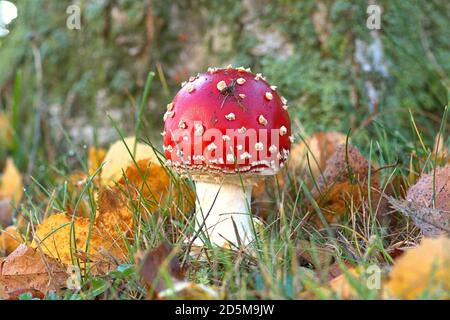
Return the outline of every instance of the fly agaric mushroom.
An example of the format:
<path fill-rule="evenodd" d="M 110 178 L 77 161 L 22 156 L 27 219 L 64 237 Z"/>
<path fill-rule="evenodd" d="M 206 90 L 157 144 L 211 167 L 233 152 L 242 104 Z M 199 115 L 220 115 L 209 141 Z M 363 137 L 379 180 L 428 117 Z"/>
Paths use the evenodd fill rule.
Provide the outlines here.
<path fill-rule="evenodd" d="M 250 201 L 253 185 L 262 177 L 276 174 L 286 161 L 289 155 L 291 143 L 291 126 L 285 99 L 278 94 L 276 87 L 270 86 L 260 74 L 252 74 L 249 69 L 229 67 L 225 68 L 209 68 L 207 72 L 190 78 L 167 107 L 163 137 L 164 149 L 168 165 L 182 175 L 191 177 L 195 181 L 197 197 L 196 206 L 196 230 L 194 245 L 201 246 L 208 241 L 219 246 L 227 244 L 249 244 L 254 238 L 254 230 L 250 213 Z"/>

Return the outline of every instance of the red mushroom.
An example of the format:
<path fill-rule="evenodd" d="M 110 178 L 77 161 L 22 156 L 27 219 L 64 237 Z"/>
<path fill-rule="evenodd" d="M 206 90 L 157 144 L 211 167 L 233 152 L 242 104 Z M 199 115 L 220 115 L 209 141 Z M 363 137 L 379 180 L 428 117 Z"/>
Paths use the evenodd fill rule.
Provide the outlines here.
<path fill-rule="evenodd" d="M 163 135 L 164 149 L 168 164 L 176 171 L 184 175 L 189 174 L 195 182 L 197 195 L 196 216 L 197 237 L 194 244 L 203 245 L 207 238 L 214 244 L 222 246 L 227 243 L 238 244 L 249 244 L 254 238 L 250 210 L 251 191 L 255 182 L 263 176 L 274 175 L 288 158 L 292 138 L 290 120 L 287 110 L 286 100 L 278 94 L 275 86 L 270 86 L 261 74 L 253 74 L 249 69 L 229 67 L 225 68 L 209 68 L 207 72 L 190 78 L 167 107 L 167 111 L 164 116 L 165 124 Z"/>

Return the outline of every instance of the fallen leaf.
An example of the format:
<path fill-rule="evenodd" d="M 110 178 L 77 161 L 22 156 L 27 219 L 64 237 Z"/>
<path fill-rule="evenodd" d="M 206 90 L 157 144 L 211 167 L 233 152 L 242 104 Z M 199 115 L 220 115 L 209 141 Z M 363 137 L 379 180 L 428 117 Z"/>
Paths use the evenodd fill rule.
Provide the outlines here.
<path fill-rule="evenodd" d="M 105 150 L 101 148 L 96 148 L 93 146 L 89 146 L 88 153 L 88 162 L 87 162 L 89 174 L 91 176 L 99 169 L 105 158 L 106 154 L 106 150 Z"/>
<path fill-rule="evenodd" d="M 14 203 L 18 203 L 22 197 L 23 191 L 22 177 L 20 173 L 14 164 L 13 160 L 10 158 L 8 158 L 0 181 L 0 199 L 10 199 Z"/>
<path fill-rule="evenodd" d="M 360 275 L 360 270 L 357 268 L 349 268 L 347 272 L 340 275 L 336 277 L 329 282 L 329 285 L 332 291 L 341 298 L 346 300 L 353 299 L 359 297 L 356 290 L 349 280 L 351 278 L 359 279 Z"/>
<path fill-rule="evenodd" d="M 411 218 L 416 226 L 420 228 L 423 234 L 430 237 L 445 234 L 450 234 L 450 164 L 443 167 L 438 167 L 435 171 L 421 176 L 417 183 L 409 188 L 406 195 L 406 200 L 402 201 L 389 197 L 388 200 L 394 208 L 406 216 Z"/>
<path fill-rule="evenodd" d="M 10 226 L 5 229 L 6 230 L 0 231 L 0 255 L 3 251 L 3 254 L 7 256 L 8 255 L 14 251 L 22 242 L 21 237 L 15 226 Z"/>
<path fill-rule="evenodd" d="M 133 213 L 129 207 L 129 201 L 123 193 L 123 191 L 118 188 L 113 188 L 105 187 L 98 192 L 97 199 L 97 213 L 95 221 L 95 226 L 100 230 L 111 235 L 114 238 L 122 234 L 131 234 L 133 230 L 134 220 Z"/>
<path fill-rule="evenodd" d="M 129 167 L 134 165 L 134 162 L 138 162 L 142 160 L 148 160 L 153 163 L 160 163 L 152 147 L 142 143 L 137 142 L 135 137 L 129 137 L 124 139 L 124 141 L 120 140 L 116 142 L 111 146 L 104 159 L 104 165 L 102 169 L 101 178 L 102 184 L 112 186 L 122 178 L 123 174 L 127 169 Z M 131 156 L 134 152 L 134 161 Z"/>
<path fill-rule="evenodd" d="M 401 299 L 419 299 L 423 294 L 437 295 L 445 299 L 450 299 L 450 239 L 446 237 L 442 236 L 434 239 L 430 238 L 424 238 L 419 246 L 407 251 L 396 260 L 390 273 L 389 278 L 385 286 L 385 295 L 388 297 L 393 297 Z"/>
<path fill-rule="evenodd" d="M 10 201 L 11 200 L 6 199 L 4 200 L 0 200 L 0 227 L 4 227 L 8 226 L 12 223 L 13 213 L 13 207 Z"/>
<path fill-rule="evenodd" d="M 184 280 L 184 272 L 174 250 L 166 243 L 164 243 L 142 255 L 138 255 L 136 258 L 136 262 L 140 267 L 140 274 L 145 283 L 152 291 L 156 295 L 166 289 L 167 289 L 167 281 L 174 283 L 181 282 Z"/>
<path fill-rule="evenodd" d="M 219 295 L 217 291 L 211 287 L 204 285 L 191 282 L 185 280 L 185 274 L 176 255 L 176 250 L 172 248 L 169 244 L 165 243 L 149 251 L 144 255 L 139 253 L 136 258 L 136 262 L 140 267 L 140 274 L 145 283 L 153 295 L 149 297 L 163 300 L 170 299 L 197 300 L 208 300 L 219 299 Z"/>
<path fill-rule="evenodd" d="M 51 215 L 36 227 L 35 238 L 31 246 L 34 248 L 40 247 L 46 255 L 62 262 L 67 265 L 73 265 L 75 261 L 80 260 L 84 267 L 88 262 L 92 270 L 96 273 L 102 273 L 116 267 L 126 257 L 127 253 L 123 239 L 120 234 L 114 232 L 114 237 L 109 230 L 98 229 L 89 218 L 79 217 L 70 217 L 63 213 Z"/>
<path fill-rule="evenodd" d="M 41 298 L 51 291 L 56 291 L 66 286 L 68 276 L 66 272 L 65 267 L 58 262 L 40 253 L 39 251 L 22 244 L 12 253 L 8 257 L 2 261 L 0 269 L 0 291 L 2 299 L 18 299 L 21 294 L 29 292 Z"/>
<path fill-rule="evenodd" d="M 322 269 L 327 266 L 331 265 L 334 259 L 335 252 L 333 249 L 323 246 L 319 246 L 310 242 L 306 240 L 300 240 L 297 244 L 298 249 L 296 255 L 300 266 L 305 266 L 303 265 L 309 264 L 313 265 L 315 269 Z"/>
<path fill-rule="evenodd" d="M 112 186 L 118 185 L 128 192 L 130 197 L 134 200 L 146 199 L 146 208 L 151 212 L 161 207 L 161 202 L 166 199 L 169 192 L 172 192 L 169 206 L 173 215 L 177 214 L 180 210 L 183 212 L 188 212 L 193 209 L 195 202 L 195 194 L 192 189 L 182 183 L 172 183 L 169 174 L 159 161 L 157 156 L 151 147 L 141 143 L 137 143 L 135 156 L 133 161 L 128 150 L 122 141 L 117 141 L 109 150 L 104 160 L 104 164 L 101 175 L 102 184 Z M 136 139 L 133 136 L 124 140 L 132 153 Z M 176 201 L 181 196 L 180 201 Z"/>
<path fill-rule="evenodd" d="M 146 160 L 141 160 L 137 162 L 137 166 L 133 164 L 126 169 L 124 177 L 120 178 L 117 182 L 124 188 L 128 189 L 130 188 L 135 191 L 135 198 L 143 197 L 149 201 L 149 209 L 152 210 L 156 209 L 169 192 L 170 184 L 170 178 L 165 169 L 161 166 L 159 162 L 155 163 L 148 159 Z"/>
<path fill-rule="evenodd" d="M 291 156 L 289 162 L 289 168 L 294 172 L 311 178 L 311 180 L 317 180 L 323 170 L 325 169 L 327 160 L 335 153 L 338 146 L 346 143 L 346 137 L 344 134 L 337 132 L 318 132 L 307 138 L 304 142 L 302 141 L 292 146 L 291 151 Z"/>
<path fill-rule="evenodd" d="M 370 196 L 372 208 L 376 210 L 380 201 L 380 208 L 384 208 L 384 198 L 380 199 L 381 195 L 380 191 L 379 176 L 375 170 L 361 154 L 357 148 L 350 145 L 341 145 L 336 150 L 332 157 L 326 162 L 326 168 L 317 180 L 316 188 L 313 191 L 313 195 L 319 205 L 323 210 L 324 215 L 328 222 L 334 222 L 345 216 L 349 211 L 350 206 L 359 211 L 363 205 L 368 205 L 369 193 L 369 167 L 371 172 L 370 181 Z M 316 222 L 320 224 L 320 220 L 317 217 Z"/>
<path fill-rule="evenodd" d="M 419 227 L 425 237 L 434 237 L 445 234 L 450 234 L 450 212 L 445 211 L 418 205 L 417 203 L 411 201 L 407 201 L 398 200 L 389 196 L 388 199 L 392 207 L 406 216 L 412 219 L 415 225 Z"/>
<path fill-rule="evenodd" d="M 436 209 L 446 211 L 450 213 L 450 165 L 446 165 L 445 167 L 440 167 L 436 168 L 435 172 L 431 172 L 427 174 L 422 175 L 416 184 L 410 187 L 407 192 L 406 199 L 407 200 L 428 208 L 435 207 Z"/>

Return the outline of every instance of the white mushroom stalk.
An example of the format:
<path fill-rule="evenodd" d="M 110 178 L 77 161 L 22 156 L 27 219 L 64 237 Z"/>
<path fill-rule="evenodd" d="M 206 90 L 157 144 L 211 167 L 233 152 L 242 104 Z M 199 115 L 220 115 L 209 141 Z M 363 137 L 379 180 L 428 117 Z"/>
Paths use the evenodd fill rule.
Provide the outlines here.
<path fill-rule="evenodd" d="M 249 211 L 252 190 L 253 186 L 246 186 L 230 183 L 223 183 L 221 184 L 212 182 L 196 181 L 196 188 L 197 197 L 196 210 L 196 237 L 193 244 L 197 246 L 202 246 L 209 241 L 213 244 L 220 246 L 230 245 L 249 245 L 254 239 L 254 233 L 251 214 Z"/>
<path fill-rule="evenodd" d="M 3 37 L 9 34 L 9 30 L 6 28 L 8 24 L 18 16 L 16 6 L 12 3 L 8 1 L 5 1 L 1 0 L 0 3 L 0 37 Z"/>

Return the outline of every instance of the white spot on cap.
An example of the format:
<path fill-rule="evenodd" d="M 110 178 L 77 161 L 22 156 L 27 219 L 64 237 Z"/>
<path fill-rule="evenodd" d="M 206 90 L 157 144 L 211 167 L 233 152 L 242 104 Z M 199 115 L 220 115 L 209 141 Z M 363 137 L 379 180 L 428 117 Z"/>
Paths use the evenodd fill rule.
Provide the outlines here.
<path fill-rule="evenodd" d="M 284 110 L 287 110 L 288 109 L 288 105 L 284 105 L 282 106 Z"/>
<path fill-rule="evenodd" d="M 187 82 L 185 81 L 184 80 L 181 84 L 181 87 L 184 87 L 185 86 Z"/>
<path fill-rule="evenodd" d="M 189 139 L 189 137 L 188 136 L 184 136 L 183 139 L 186 143 Z"/>
<path fill-rule="evenodd" d="M 204 131 L 204 130 L 203 126 L 199 123 L 194 123 L 194 135 L 197 136 L 202 136 Z"/>
<path fill-rule="evenodd" d="M 284 106 L 285 105 L 287 104 L 287 99 L 285 97 L 281 96 L 281 100 Z"/>
<path fill-rule="evenodd" d="M 250 72 L 251 74 L 251 68 L 249 67 L 245 69 L 246 72 Z"/>
<path fill-rule="evenodd" d="M 272 85 L 270 87 L 271 90 L 276 91 L 277 87 L 278 86 Z"/>
<path fill-rule="evenodd" d="M 163 136 L 163 138 L 166 134 L 166 132 L 164 130 L 162 133 L 161 131 L 161 136 Z"/>
<path fill-rule="evenodd" d="M 226 115 L 225 116 L 226 119 L 232 121 L 236 119 L 234 118 L 236 118 L 234 113 L 230 113 Z"/>
<path fill-rule="evenodd" d="M 271 101 L 273 98 L 273 96 L 271 92 L 266 92 L 265 94 L 265 98 L 269 101 Z"/>
<path fill-rule="evenodd" d="M 295 140 L 293 136 L 289 136 L 289 139 L 291 143 L 294 143 L 294 139 Z"/>
<path fill-rule="evenodd" d="M 258 121 L 261 125 L 266 126 L 268 122 L 266 118 L 262 115 L 261 114 L 258 118 Z"/>
<path fill-rule="evenodd" d="M 242 100 L 243 99 L 247 96 L 244 94 L 239 94 L 239 96 Z"/>
<path fill-rule="evenodd" d="M 278 148 L 274 145 L 271 145 L 269 148 L 270 153 L 274 153 L 277 152 Z"/>
<path fill-rule="evenodd" d="M 218 82 L 217 85 L 217 89 L 220 91 L 224 90 L 227 86 L 226 82 L 223 80 L 222 80 Z"/>
<path fill-rule="evenodd" d="M 207 146 L 207 150 L 210 151 L 217 149 L 217 145 L 213 143 L 212 143 Z"/>
<path fill-rule="evenodd" d="M 257 73 L 255 77 L 254 78 L 255 80 L 259 80 L 263 78 L 261 73 Z"/>
<path fill-rule="evenodd" d="M 191 83 L 189 83 L 187 87 L 187 89 L 188 93 L 192 93 L 195 89 L 195 86 Z"/>
<path fill-rule="evenodd" d="M 264 148 L 264 144 L 261 142 L 257 142 L 255 145 L 255 150 L 258 151 L 262 151 Z"/>
<path fill-rule="evenodd" d="M 164 115 L 163 119 L 165 122 L 168 118 L 172 118 L 174 115 L 175 114 L 174 111 L 167 111 Z"/>
<path fill-rule="evenodd" d="M 236 131 L 238 131 L 238 133 L 242 134 L 246 132 L 247 129 L 243 126 L 244 127 L 242 127 Z"/>
<path fill-rule="evenodd" d="M 235 159 L 233 154 L 227 154 L 226 157 L 227 162 L 234 162 Z"/>
<path fill-rule="evenodd" d="M 285 126 L 281 126 L 280 129 L 280 135 L 283 136 L 287 133 L 287 128 Z"/>
<path fill-rule="evenodd" d="M 251 157 L 251 155 L 247 152 L 245 152 L 240 155 L 240 159 L 244 160 L 246 159 L 250 159 Z"/>
<path fill-rule="evenodd" d="M 173 151 L 173 147 L 170 145 L 166 146 L 165 146 L 162 148 L 166 151 L 172 152 Z"/>
<path fill-rule="evenodd" d="M 237 145 L 236 149 L 240 151 L 243 150 L 243 146 L 241 145 Z"/>
<path fill-rule="evenodd" d="M 236 82 L 238 85 L 242 85 L 247 81 L 243 78 L 238 78 L 236 81 Z"/>
<path fill-rule="evenodd" d="M 208 73 L 213 74 L 217 71 L 217 68 L 213 67 L 209 67 L 207 71 Z"/>
<path fill-rule="evenodd" d="M 167 160 L 165 163 L 166 166 L 171 166 L 172 162 L 171 160 Z"/>
<path fill-rule="evenodd" d="M 192 76 L 189 78 L 189 82 L 192 82 L 196 80 L 198 76 Z"/>
<path fill-rule="evenodd" d="M 230 64 L 228 65 L 227 65 L 226 69 L 231 69 L 234 67 Z"/>
<path fill-rule="evenodd" d="M 230 141 L 231 140 L 229 136 L 227 135 L 223 135 L 222 137 L 223 141 Z"/>
<path fill-rule="evenodd" d="M 240 72 L 244 72 L 247 70 L 242 66 L 238 67 L 235 69 Z"/>
<path fill-rule="evenodd" d="M 186 127 L 187 127 L 185 122 L 181 120 L 180 119 L 178 126 L 179 129 L 186 129 Z"/>
<path fill-rule="evenodd" d="M 172 111 L 173 109 L 173 103 L 169 103 L 168 105 L 167 103 L 167 111 Z"/>

